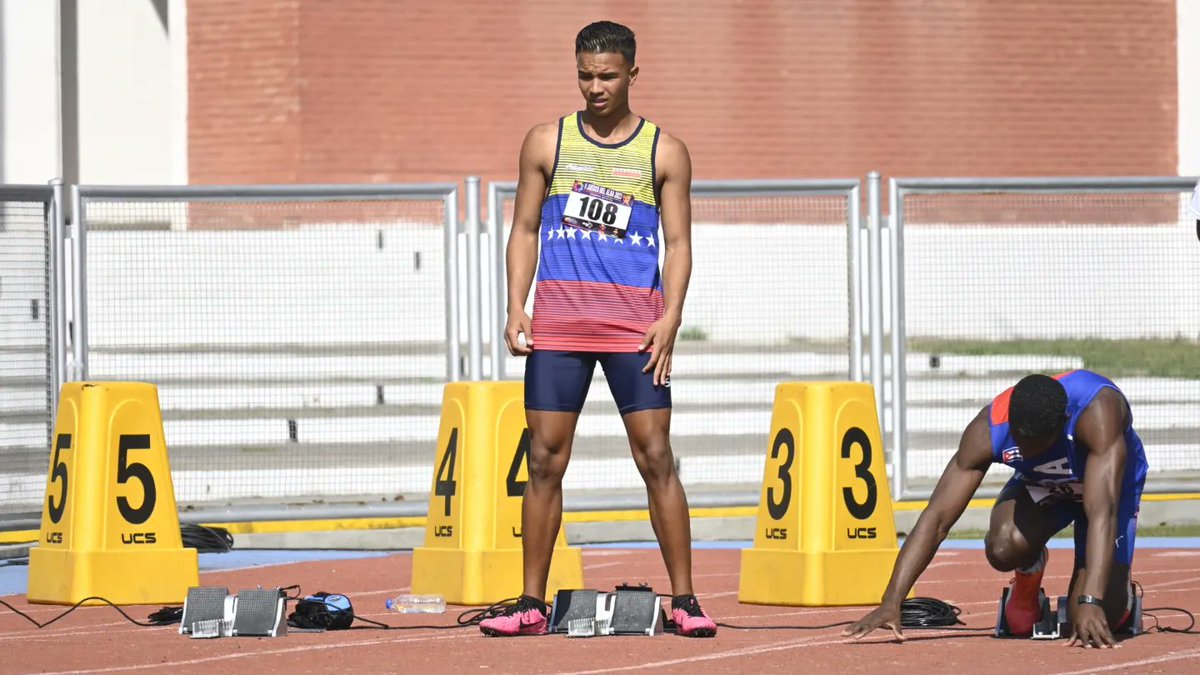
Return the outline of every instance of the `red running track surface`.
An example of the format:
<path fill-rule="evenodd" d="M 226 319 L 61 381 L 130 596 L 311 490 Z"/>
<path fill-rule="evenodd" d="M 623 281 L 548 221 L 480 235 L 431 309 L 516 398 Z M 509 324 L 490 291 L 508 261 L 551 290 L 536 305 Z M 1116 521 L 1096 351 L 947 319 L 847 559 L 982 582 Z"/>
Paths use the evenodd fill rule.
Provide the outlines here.
<path fill-rule="evenodd" d="M 856 644 L 840 636 L 842 628 L 808 629 L 804 627 L 858 619 L 864 608 L 799 608 L 744 605 L 737 602 L 739 550 L 696 550 L 694 559 L 695 583 L 704 608 L 719 621 L 748 626 L 784 626 L 777 630 L 721 629 L 715 639 L 685 639 L 673 635 L 571 639 L 564 637 L 484 638 L 476 627 L 387 631 L 367 629 L 265 638 L 190 639 L 177 633 L 177 626 L 148 628 L 133 626 L 108 607 L 85 607 L 42 631 L 0 606 L 0 672 L 71 672 L 276 673 L 389 672 L 444 673 L 599 673 L 643 670 L 695 673 L 697 668 L 728 672 L 909 673 L 959 672 L 992 673 L 1036 672 L 1040 675 L 1128 670 L 1176 673 L 1200 672 L 1200 635 L 1152 633 L 1124 641 L 1116 650 L 1065 648 L 1065 641 L 1000 640 L 991 637 L 999 595 L 1009 577 L 990 569 L 979 551 L 941 551 L 917 587 L 917 593 L 958 604 L 968 630 L 908 630 L 906 644 L 894 643 L 889 632 L 878 632 Z M 402 553 L 387 557 L 298 563 L 203 574 L 202 583 L 235 589 L 300 584 L 306 593 L 323 590 L 348 594 L 359 614 L 394 625 L 454 624 L 460 608 L 450 608 L 445 615 L 388 615 L 383 609 L 384 600 L 408 589 L 412 556 Z M 1200 551 L 1140 550 L 1134 574 L 1145 590 L 1146 607 L 1170 605 L 1200 610 Z M 605 590 L 624 582 L 647 582 L 662 593 L 669 589 L 657 550 L 584 549 L 585 585 Z M 1070 556 L 1052 558 L 1044 583 L 1049 595 L 1064 593 L 1069 574 Z M 45 622 L 64 608 L 28 605 L 20 595 L 2 598 Z M 1159 615 L 1163 624 L 1186 626 L 1186 617 L 1165 611 Z M 158 607 L 133 607 L 128 611 L 140 620 Z"/>

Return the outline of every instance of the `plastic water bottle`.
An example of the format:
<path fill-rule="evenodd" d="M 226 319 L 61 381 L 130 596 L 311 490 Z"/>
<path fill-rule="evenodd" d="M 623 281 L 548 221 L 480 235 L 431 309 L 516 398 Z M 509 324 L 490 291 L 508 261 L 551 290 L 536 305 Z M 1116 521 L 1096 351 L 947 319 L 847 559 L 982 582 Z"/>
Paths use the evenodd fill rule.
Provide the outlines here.
<path fill-rule="evenodd" d="M 444 613 L 446 606 L 444 598 L 439 595 L 423 595 L 403 594 L 386 601 L 385 605 L 388 611 L 394 613 L 426 613 L 437 614 Z"/>

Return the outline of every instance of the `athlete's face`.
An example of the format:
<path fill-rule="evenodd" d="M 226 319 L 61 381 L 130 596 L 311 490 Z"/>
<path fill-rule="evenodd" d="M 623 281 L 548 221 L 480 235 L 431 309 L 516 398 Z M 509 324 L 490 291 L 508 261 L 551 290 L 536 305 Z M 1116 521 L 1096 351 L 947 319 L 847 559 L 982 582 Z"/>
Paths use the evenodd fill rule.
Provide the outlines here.
<path fill-rule="evenodd" d="M 636 66 L 631 67 L 620 53 L 611 52 L 599 53 L 584 53 L 577 54 L 578 83 L 589 112 L 600 117 L 605 117 L 616 111 L 625 111 L 628 100 L 628 90 L 636 79 L 638 70 Z"/>
<path fill-rule="evenodd" d="M 1012 436 L 1020 449 L 1021 455 L 1026 459 L 1034 458 L 1043 454 L 1053 447 L 1065 428 L 1067 418 L 1064 416 L 1063 421 L 1058 427 L 1055 432 L 1043 437 L 1036 437 L 1026 436 L 1014 431 Z"/>
<path fill-rule="evenodd" d="M 1026 459 L 1036 458 L 1046 452 L 1055 442 L 1057 436 L 1051 436 L 1040 438 L 1026 437 L 1014 434 L 1014 439 L 1020 449 L 1021 456 Z"/>

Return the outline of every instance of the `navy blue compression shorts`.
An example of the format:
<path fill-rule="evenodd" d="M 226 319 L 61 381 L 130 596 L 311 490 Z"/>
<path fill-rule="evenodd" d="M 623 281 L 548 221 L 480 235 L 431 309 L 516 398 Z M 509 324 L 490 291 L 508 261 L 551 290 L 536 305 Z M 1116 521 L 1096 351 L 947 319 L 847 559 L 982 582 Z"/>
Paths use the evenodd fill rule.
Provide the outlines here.
<path fill-rule="evenodd" d="M 525 406 L 527 410 L 570 412 L 579 413 L 584 405 L 597 361 L 601 366 L 621 415 L 642 410 L 668 408 L 672 406 L 669 386 L 654 386 L 653 371 L 642 372 L 651 357 L 651 352 L 618 353 L 535 350 L 527 358 L 525 373 Z"/>

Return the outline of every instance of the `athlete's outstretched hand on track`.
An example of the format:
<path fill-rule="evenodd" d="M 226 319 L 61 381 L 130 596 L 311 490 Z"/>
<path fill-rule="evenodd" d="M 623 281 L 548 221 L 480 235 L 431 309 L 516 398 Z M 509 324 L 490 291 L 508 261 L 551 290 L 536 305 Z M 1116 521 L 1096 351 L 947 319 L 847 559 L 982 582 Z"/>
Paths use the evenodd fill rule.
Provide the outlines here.
<path fill-rule="evenodd" d="M 505 332 L 505 340 L 510 353 L 515 356 L 529 355 L 533 351 L 533 338 L 531 330 L 531 320 L 529 316 L 523 309 L 510 311 Z M 523 334 L 525 338 L 523 344 L 519 337 Z"/>
<path fill-rule="evenodd" d="M 900 642 L 906 641 L 901 631 L 900 612 L 899 608 L 885 604 L 878 607 L 866 616 L 843 631 L 842 635 L 852 637 L 856 640 L 860 639 L 878 628 L 890 628 L 896 640 Z"/>
<path fill-rule="evenodd" d="M 1086 604 L 1080 604 L 1077 610 L 1071 638 L 1065 646 L 1070 647 L 1078 645 L 1087 648 L 1112 648 L 1118 646 L 1108 626 L 1107 620 L 1103 609 L 1094 605 Z"/>
<path fill-rule="evenodd" d="M 665 316 L 650 325 L 638 351 L 652 350 L 651 356 L 643 370 L 645 372 L 654 371 L 653 382 L 654 386 L 669 386 L 673 351 L 677 333 L 681 321 Z"/>

